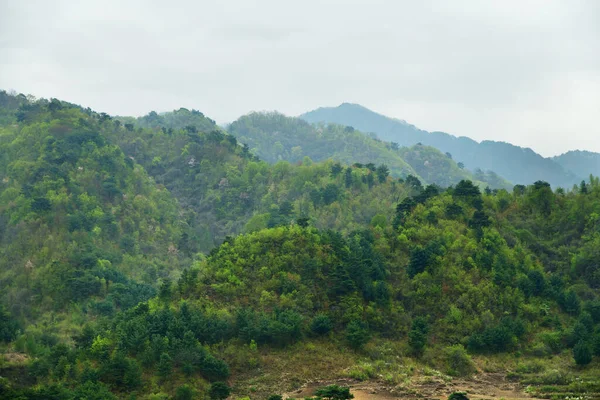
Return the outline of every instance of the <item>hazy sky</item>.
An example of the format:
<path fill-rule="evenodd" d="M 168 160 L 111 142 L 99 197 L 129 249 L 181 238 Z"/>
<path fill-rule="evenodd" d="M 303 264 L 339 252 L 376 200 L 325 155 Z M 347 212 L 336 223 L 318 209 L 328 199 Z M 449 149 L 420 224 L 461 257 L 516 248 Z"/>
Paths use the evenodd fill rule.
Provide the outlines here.
<path fill-rule="evenodd" d="M 250 111 L 275 109 L 293 116 L 320 106 L 336 106 L 343 102 L 356 102 L 388 116 L 404 119 L 426 130 L 440 130 L 477 139 L 503 140 L 532 148 L 546 156 L 577 148 L 600 152 L 600 1 L 508 0 L 381 1 L 277 0 L 149 1 L 106 0 L 98 1 L 42 1 L 0 0 L 0 88 L 47 97 L 56 97 L 112 114 L 141 115 L 151 110 L 166 111 L 183 106 L 198 109 L 219 122 L 229 122 Z"/>

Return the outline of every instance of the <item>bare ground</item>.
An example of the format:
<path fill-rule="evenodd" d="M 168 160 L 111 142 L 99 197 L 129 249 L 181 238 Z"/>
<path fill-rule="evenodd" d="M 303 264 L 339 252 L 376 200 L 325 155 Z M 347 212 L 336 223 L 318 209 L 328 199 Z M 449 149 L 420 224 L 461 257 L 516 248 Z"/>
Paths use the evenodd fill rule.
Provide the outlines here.
<path fill-rule="evenodd" d="M 451 392 L 460 391 L 467 392 L 470 399 L 498 399 L 502 398 L 508 400 L 537 400 L 524 392 L 524 388 L 518 383 L 507 381 L 502 373 L 482 373 L 467 379 L 454 379 L 448 382 L 440 378 L 432 377 L 422 377 L 417 379 L 405 386 L 390 387 L 385 385 L 371 382 L 356 382 L 349 380 L 341 380 L 313 383 L 295 391 L 285 394 L 284 398 L 302 398 L 314 395 L 314 391 L 318 388 L 330 384 L 337 384 L 351 387 L 351 392 L 356 400 L 367 400 L 420 399 L 418 400 L 434 399 L 439 400 L 446 399 Z"/>

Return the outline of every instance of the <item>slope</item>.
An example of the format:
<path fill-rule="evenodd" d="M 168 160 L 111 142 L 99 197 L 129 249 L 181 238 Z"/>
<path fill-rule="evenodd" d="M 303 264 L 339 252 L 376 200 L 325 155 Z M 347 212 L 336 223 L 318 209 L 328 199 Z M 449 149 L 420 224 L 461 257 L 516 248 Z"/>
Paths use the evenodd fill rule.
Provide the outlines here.
<path fill-rule="evenodd" d="M 390 118 L 372 111 L 359 105 L 345 103 L 337 107 L 321 108 L 303 114 L 299 117 L 311 123 L 326 122 L 348 125 L 365 132 L 374 132 L 382 139 L 397 143 L 402 146 L 410 146 L 420 143 L 434 147 L 441 151 L 450 153 L 458 162 L 462 162 L 467 168 L 474 169 L 491 170 L 508 180 L 516 184 L 528 184 L 538 180 L 544 180 L 555 186 L 569 187 L 580 181 L 577 175 L 566 169 L 554 160 L 545 158 L 530 149 L 523 148 L 502 142 L 484 141 L 480 143 L 465 137 L 457 137 L 441 132 L 427 132 L 400 120 Z"/>
<path fill-rule="evenodd" d="M 103 117 L 97 114 L 86 114 L 80 109 L 54 99 L 50 101 L 23 101 L 16 115 L 16 123 L 0 128 L 0 280 L 2 287 L 2 302 L 9 305 L 13 314 L 34 320 L 48 310 L 60 310 L 74 303 L 88 304 L 92 308 L 128 307 L 154 294 L 153 287 L 159 278 L 168 278 L 185 261 L 178 255 L 176 245 L 181 234 L 181 224 L 178 219 L 176 202 L 164 188 L 157 187 L 141 167 L 125 156 L 121 150 L 100 133 Z"/>
<path fill-rule="evenodd" d="M 577 150 L 567 152 L 558 156 L 553 157 L 553 160 L 563 166 L 563 168 L 573 171 L 576 175 L 582 179 L 587 179 L 591 175 L 596 176 L 600 174 L 600 154 L 594 152 Z"/>
<path fill-rule="evenodd" d="M 228 131 L 241 141 L 248 144 L 257 155 L 271 163 L 282 159 L 297 163 L 305 157 L 318 161 L 330 158 L 348 164 L 356 162 L 361 163 L 385 164 L 389 168 L 392 175 L 396 177 L 405 177 L 410 174 L 420 177 L 427 182 L 445 186 L 453 185 L 462 179 L 476 179 L 469 171 L 461 169 L 450 157 L 432 148 L 419 148 L 401 149 L 395 144 L 384 142 L 348 127 L 334 124 L 311 125 L 297 118 L 288 117 L 278 113 L 253 113 L 240 118 L 228 127 Z M 492 184 L 496 187 L 508 187 L 509 183 L 496 179 Z M 488 178 L 483 173 L 480 180 L 484 181 Z M 480 185 L 487 186 L 486 182 Z"/>

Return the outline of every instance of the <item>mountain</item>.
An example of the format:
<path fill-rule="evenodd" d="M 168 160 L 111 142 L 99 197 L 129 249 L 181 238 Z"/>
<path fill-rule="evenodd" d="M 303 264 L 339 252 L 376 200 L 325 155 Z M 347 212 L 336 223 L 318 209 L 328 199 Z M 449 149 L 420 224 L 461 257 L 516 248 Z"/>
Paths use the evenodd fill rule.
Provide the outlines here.
<path fill-rule="evenodd" d="M 600 171 L 600 153 L 576 150 L 577 151 L 572 151 L 553 157 L 553 160 L 559 164 L 564 168 L 574 172 L 575 174 L 583 179 L 589 178 L 589 175 L 598 175 Z"/>
<path fill-rule="evenodd" d="M 239 141 L 245 143 L 261 158 L 273 163 L 282 160 L 298 162 L 306 156 L 315 161 L 331 159 L 346 163 L 383 164 L 388 167 L 392 176 L 403 178 L 410 174 L 422 179 L 427 183 L 433 183 L 445 187 L 456 183 L 463 179 L 477 180 L 480 185 L 496 188 L 506 188 L 512 185 L 492 173 L 489 177 L 483 172 L 476 177 L 470 172 L 460 168 L 450 155 L 446 155 L 431 147 L 423 146 L 412 146 L 408 148 L 400 148 L 396 145 L 378 139 L 349 127 L 333 124 L 312 125 L 298 118 L 290 117 L 277 113 L 253 113 L 241 117 L 227 127 L 228 132 L 237 137 Z"/>
<path fill-rule="evenodd" d="M 305 398 L 321 392 L 345 400 L 350 387 L 376 387 L 405 398 L 443 397 L 468 384 L 473 398 L 510 389 L 516 398 L 598 397 L 600 344 L 600 180 L 594 177 L 567 190 L 554 190 L 543 181 L 510 189 L 486 190 L 466 179 L 446 188 L 423 184 L 414 175 L 397 180 L 384 165 L 331 161 L 263 161 L 199 112 L 178 110 L 149 118 L 114 117 L 62 101 L 10 95 L 0 107 L 0 399 L 158 399 L 169 400 L 245 398 L 275 400 L 288 393 Z M 462 171 L 450 157 L 427 145 L 398 148 L 341 126 L 309 126 L 323 136 L 346 135 L 378 150 L 380 144 L 411 166 L 423 179 L 438 180 Z M 304 122 L 277 116 L 275 125 L 300 126 L 307 135 L 313 135 Z M 318 145 L 328 143 L 315 134 Z"/>
<path fill-rule="evenodd" d="M 442 132 L 427 132 L 398 119 L 393 119 L 377 113 L 359 105 L 345 103 L 337 107 L 329 108 L 320 108 L 303 114 L 299 117 L 311 123 L 327 122 L 350 126 L 365 132 L 373 132 L 383 140 L 397 143 L 401 146 L 411 146 L 417 143 L 431 146 L 441 151 L 450 153 L 455 160 L 464 164 L 466 168 L 473 169 L 492 170 L 514 184 L 528 184 L 540 180 L 549 182 L 552 186 L 570 187 L 581 180 L 580 175 L 565 168 L 555 160 L 543 157 L 528 148 L 522 148 L 505 142 L 487 141 L 478 142 L 465 137 L 458 137 Z"/>

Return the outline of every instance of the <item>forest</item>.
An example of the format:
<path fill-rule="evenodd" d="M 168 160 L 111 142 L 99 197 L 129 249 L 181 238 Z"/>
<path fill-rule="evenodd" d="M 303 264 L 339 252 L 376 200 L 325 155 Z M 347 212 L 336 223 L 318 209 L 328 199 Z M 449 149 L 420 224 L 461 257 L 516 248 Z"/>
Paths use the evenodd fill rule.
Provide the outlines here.
<path fill-rule="evenodd" d="M 183 109 L 136 118 L 110 115 L 55 99 L 46 100 L 1 91 L 0 104 L 0 399 L 279 399 L 309 382 L 377 382 L 392 393 L 418 399 L 414 386 L 435 381 L 447 386 L 482 375 L 499 376 L 535 398 L 599 398 L 600 386 L 600 179 L 592 175 L 572 187 L 557 187 L 543 180 L 514 185 L 491 171 L 470 171 L 437 149 L 420 144 L 408 147 L 382 141 L 345 125 L 309 123 L 276 113 L 250 114 L 223 128 L 199 111 Z M 342 399 L 347 389 L 324 383 L 315 398 Z"/>

